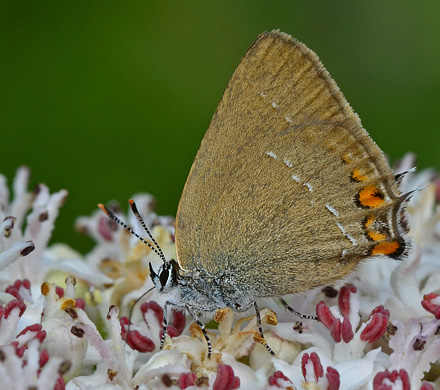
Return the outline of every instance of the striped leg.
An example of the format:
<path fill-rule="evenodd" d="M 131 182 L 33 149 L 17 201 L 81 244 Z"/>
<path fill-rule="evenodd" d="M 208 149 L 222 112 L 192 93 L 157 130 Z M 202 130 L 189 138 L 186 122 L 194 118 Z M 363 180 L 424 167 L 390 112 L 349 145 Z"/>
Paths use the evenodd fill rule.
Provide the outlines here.
<path fill-rule="evenodd" d="M 319 319 L 315 316 L 311 315 L 306 315 L 299 312 L 294 309 L 290 306 L 288 304 L 284 299 L 280 297 L 279 299 L 282 304 L 285 308 L 297 316 L 302 319 L 313 320 L 319 321 L 317 320 Z"/>
<path fill-rule="evenodd" d="M 269 347 L 264 337 L 263 331 L 262 329 L 260 312 L 256 302 L 254 300 L 253 305 L 255 309 L 258 330 L 261 337 L 263 339 L 265 348 L 267 349 L 269 353 L 273 356 L 275 355 L 274 351 Z"/>
<path fill-rule="evenodd" d="M 165 304 L 163 314 L 163 330 L 161 339 L 160 348 L 162 349 L 167 331 L 167 310 L 168 306 L 172 306 L 177 307 L 182 309 L 186 309 L 191 316 L 193 320 L 201 329 L 208 346 L 208 358 L 210 358 L 212 353 L 212 347 L 211 342 L 206 331 L 205 325 L 201 322 L 197 315 L 193 310 L 194 306 L 189 304 L 183 304 L 178 302 L 170 301 L 166 301 Z M 202 311 L 211 311 L 203 307 Z"/>
<path fill-rule="evenodd" d="M 202 331 L 208 347 L 208 358 L 211 358 L 212 348 L 211 342 L 206 331 L 205 325 L 201 322 L 197 315 L 193 310 L 192 306 L 188 304 L 185 305 L 185 306 L 188 312 L 191 316 L 196 324 L 200 327 Z"/>

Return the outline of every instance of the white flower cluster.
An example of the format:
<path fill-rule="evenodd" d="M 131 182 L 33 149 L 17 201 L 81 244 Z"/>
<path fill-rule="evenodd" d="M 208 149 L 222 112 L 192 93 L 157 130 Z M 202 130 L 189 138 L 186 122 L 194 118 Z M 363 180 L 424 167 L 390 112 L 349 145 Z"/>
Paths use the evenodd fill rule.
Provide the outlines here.
<path fill-rule="evenodd" d="M 272 358 L 261 343 L 254 316 L 236 319 L 228 308 L 219 310 L 207 328 L 213 351 L 211 358 L 207 357 L 207 346 L 200 328 L 181 312 L 172 312 L 163 349 L 159 349 L 165 298 L 153 291 L 134 307 L 130 321 L 128 317 L 134 301 L 152 286 L 147 263 L 159 265 L 161 261 L 149 247 L 118 226 L 98 209 L 91 217 L 79 217 L 76 225 L 78 230 L 93 237 L 97 244 L 91 252 L 83 256 L 62 243 L 47 247 L 59 210 L 68 194 L 63 190 L 53 194 L 42 184 L 34 193 L 27 192 L 29 172 L 26 168 L 20 168 L 12 185 L 13 193 L 11 198 L 5 177 L 0 176 L 0 388 L 16 390 L 166 389 L 303 389 L 428 390 L 440 387 L 440 185 L 435 173 L 429 170 L 405 175 L 402 185 L 405 190 L 420 188 L 407 207 L 414 247 L 405 261 L 373 259 L 362 266 L 353 277 L 351 284 L 317 290 L 292 298 L 290 305 L 305 313 L 316 313 L 320 321 L 297 322 L 297 318 L 273 302 L 266 302 L 267 309 L 260 311 L 266 340 L 276 354 Z M 154 199 L 149 195 L 135 195 L 134 199 L 141 214 L 167 258 L 175 258 L 173 218 L 157 216 L 154 212 Z M 133 214 L 123 215 L 118 204 L 108 205 L 116 214 L 137 232 L 143 231 Z M 408 170 L 414 162 L 408 155 L 397 170 Z"/>

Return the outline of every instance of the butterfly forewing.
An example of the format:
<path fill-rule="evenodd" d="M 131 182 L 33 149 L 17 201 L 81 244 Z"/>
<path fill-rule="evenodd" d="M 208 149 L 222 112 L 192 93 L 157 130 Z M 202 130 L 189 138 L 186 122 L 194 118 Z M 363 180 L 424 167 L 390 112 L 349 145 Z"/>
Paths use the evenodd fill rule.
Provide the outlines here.
<path fill-rule="evenodd" d="M 342 278 L 362 259 L 373 254 L 400 256 L 404 248 L 399 218 L 402 199 L 393 174 L 381 151 L 371 139 L 316 55 L 305 46 L 283 33 L 273 31 L 261 35 L 246 54 L 231 79 L 203 140 L 188 177 L 177 212 L 176 241 L 178 260 L 183 269 L 191 270 L 200 265 L 215 277 L 227 270 L 233 274 L 237 284 L 256 296 L 279 296 L 313 288 Z"/>

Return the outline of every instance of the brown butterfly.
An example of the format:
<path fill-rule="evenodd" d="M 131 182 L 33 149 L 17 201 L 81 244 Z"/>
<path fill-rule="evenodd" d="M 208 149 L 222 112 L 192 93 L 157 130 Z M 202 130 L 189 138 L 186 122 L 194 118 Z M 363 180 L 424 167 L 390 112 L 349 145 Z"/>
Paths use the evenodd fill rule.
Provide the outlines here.
<path fill-rule="evenodd" d="M 155 241 L 150 245 L 164 261 L 156 274 L 150 263 L 150 274 L 156 288 L 169 296 L 165 306 L 162 346 L 166 331 L 168 305 L 188 311 L 204 333 L 211 355 L 211 344 L 198 314 L 228 307 L 237 313 L 255 309 L 260 334 L 264 343 L 257 303 L 258 298 L 279 298 L 285 307 L 294 312 L 281 297 L 333 283 L 345 277 L 364 259 L 378 254 L 401 260 L 408 248 L 404 208 L 410 194 L 402 194 L 399 189 L 399 178 L 394 175 L 382 152 L 362 127 L 361 122 L 313 51 L 281 31 L 271 31 L 260 35 L 245 55 L 232 77 L 202 142 L 189 174 L 179 205 L 176 222 L 176 244 L 177 260 L 167 260 Z M 101 206 L 112 217 L 117 219 L 109 210 Z M 133 202 L 134 213 L 139 215 Z"/>

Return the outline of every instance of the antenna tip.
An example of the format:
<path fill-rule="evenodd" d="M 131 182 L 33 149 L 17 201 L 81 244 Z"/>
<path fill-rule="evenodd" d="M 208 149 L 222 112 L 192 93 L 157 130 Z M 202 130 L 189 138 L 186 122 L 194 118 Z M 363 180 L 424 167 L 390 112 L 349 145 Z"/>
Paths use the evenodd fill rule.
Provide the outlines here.
<path fill-rule="evenodd" d="M 100 203 L 99 202 L 98 207 L 108 215 L 109 215 L 108 209 L 102 204 Z"/>
<path fill-rule="evenodd" d="M 139 214 L 135 201 L 133 199 L 129 199 L 129 203 L 132 210 L 134 214 Z"/>

